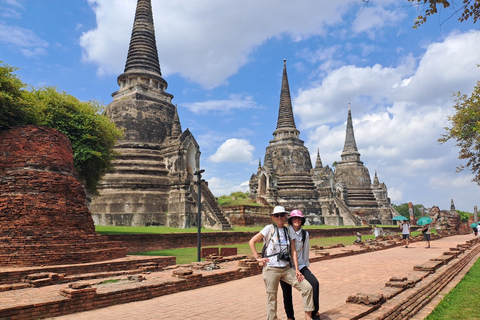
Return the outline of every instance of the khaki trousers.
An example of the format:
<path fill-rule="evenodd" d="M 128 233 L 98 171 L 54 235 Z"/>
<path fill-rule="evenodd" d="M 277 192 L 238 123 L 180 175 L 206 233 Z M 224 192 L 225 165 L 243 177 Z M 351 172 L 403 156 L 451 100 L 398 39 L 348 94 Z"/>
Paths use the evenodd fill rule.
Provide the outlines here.
<path fill-rule="evenodd" d="M 292 286 L 296 289 L 301 292 L 302 296 L 304 311 L 313 311 L 314 309 L 312 287 L 306 279 L 299 283 L 296 277 L 295 270 L 290 267 L 277 268 L 275 267 L 263 267 L 262 276 L 265 284 L 267 296 L 267 320 L 273 320 L 277 319 L 277 293 L 280 279 Z"/>

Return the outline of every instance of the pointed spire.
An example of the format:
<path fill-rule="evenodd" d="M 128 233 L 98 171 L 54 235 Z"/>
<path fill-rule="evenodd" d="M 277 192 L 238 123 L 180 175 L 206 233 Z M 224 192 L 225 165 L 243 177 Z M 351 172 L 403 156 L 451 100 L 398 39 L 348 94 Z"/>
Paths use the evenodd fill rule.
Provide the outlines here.
<path fill-rule="evenodd" d="M 138 0 L 136 10 L 134 23 L 124 72 L 126 73 L 132 71 L 148 71 L 161 77 L 161 73 L 156 43 L 151 0 Z"/>
<path fill-rule="evenodd" d="M 284 128 L 296 128 L 294 119 L 291 99 L 288 80 L 286 66 L 286 59 L 284 59 L 284 64 L 282 81 L 281 90 L 279 110 L 277 125 L 277 129 Z"/>
<path fill-rule="evenodd" d="M 259 161 L 258 168 L 261 168 L 261 160 L 259 157 Z"/>
<path fill-rule="evenodd" d="M 346 133 L 346 137 L 344 147 L 344 152 L 347 151 L 358 151 L 356 144 L 354 133 L 353 124 L 351 113 L 351 106 L 349 101 L 348 117 L 347 120 Z"/>
<path fill-rule="evenodd" d="M 373 184 L 374 186 L 378 186 L 380 184 L 379 181 L 377 174 L 377 172 L 375 169 L 375 174 Z"/>
<path fill-rule="evenodd" d="M 137 0 L 137 4 L 135 16 L 124 73 L 118 76 L 117 82 L 120 87 L 119 91 L 112 94 L 115 100 L 122 99 L 126 96 L 131 96 L 140 93 L 144 95 L 162 95 L 161 100 L 171 102 L 173 95 L 165 92 L 168 86 L 167 82 L 162 78 L 156 43 L 151 0 Z"/>
<path fill-rule="evenodd" d="M 454 201 L 455 200 L 451 199 L 451 209 L 450 207 L 451 211 L 456 211 L 454 203 Z"/>
<path fill-rule="evenodd" d="M 171 136 L 176 138 L 177 137 L 181 135 L 182 131 L 180 122 L 177 110 L 177 106 L 175 106 L 175 112 L 172 127 L 172 131 Z"/>
<path fill-rule="evenodd" d="M 294 119 L 291 99 L 288 80 L 286 68 L 286 59 L 284 59 L 284 64 L 282 82 L 280 98 L 279 110 L 276 130 L 273 132 L 274 140 L 291 139 L 291 138 L 298 139 L 300 133 L 296 128 Z"/>
<path fill-rule="evenodd" d="M 317 157 L 315 166 L 316 170 L 318 167 L 318 169 L 323 167 L 323 165 L 320 157 L 319 148 L 317 150 Z"/>
<path fill-rule="evenodd" d="M 359 161 L 360 159 L 360 155 L 358 151 L 356 143 L 354 134 L 353 123 L 351 113 L 351 106 L 349 101 L 348 117 L 347 120 L 346 131 L 346 135 L 344 147 L 341 157 L 342 157 L 342 160 L 354 160 Z"/>

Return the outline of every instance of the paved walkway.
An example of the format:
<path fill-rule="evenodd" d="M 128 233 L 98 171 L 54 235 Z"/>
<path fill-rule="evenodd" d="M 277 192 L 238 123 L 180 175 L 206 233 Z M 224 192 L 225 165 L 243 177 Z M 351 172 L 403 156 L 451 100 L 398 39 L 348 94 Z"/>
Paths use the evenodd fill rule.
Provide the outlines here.
<path fill-rule="evenodd" d="M 137 319 L 141 320 L 174 319 L 191 319 L 200 320 L 223 319 L 262 320 L 266 319 L 266 297 L 262 277 L 258 275 L 213 286 L 201 288 L 160 297 L 149 300 L 119 305 L 91 311 L 53 318 L 57 320 L 89 320 L 93 319 L 110 320 Z M 341 306 L 349 295 L 359 293 L 374 293 L 380 290 L 389 279 L 394 276 L 406 276 L 412 271 L 414 266 L 439 256 L 450 248 L 465 242 L 473 237 L 473 235 L 460 235 L 432 241 L 432 247 L 426 250 L 424 242 L 418 242 L 410 244 L 409 248 L 400 247 L 374 252 L 322 261 L 314 263 L 310 266 L 311 271 L 316 275 L 320 283 L 320 313 Z M 303 319 L 303 313 L 300 294 L 294 290 L 294 305 L 298 319 Z M 278 308 L 278 315 L 280 319 L 286 319 L 280 296 Z"/>

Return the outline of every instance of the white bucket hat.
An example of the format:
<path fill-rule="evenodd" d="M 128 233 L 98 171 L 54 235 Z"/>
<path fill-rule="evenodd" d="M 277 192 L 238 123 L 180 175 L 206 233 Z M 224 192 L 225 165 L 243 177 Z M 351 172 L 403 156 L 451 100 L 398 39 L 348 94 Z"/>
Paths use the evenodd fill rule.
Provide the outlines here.
<path fill-rule="evenodd" d="M 288 214 L 288 213 L 283 206 L 276 206 L 271 214 L 272 215 L 279 213 L 284 213 Z"/>

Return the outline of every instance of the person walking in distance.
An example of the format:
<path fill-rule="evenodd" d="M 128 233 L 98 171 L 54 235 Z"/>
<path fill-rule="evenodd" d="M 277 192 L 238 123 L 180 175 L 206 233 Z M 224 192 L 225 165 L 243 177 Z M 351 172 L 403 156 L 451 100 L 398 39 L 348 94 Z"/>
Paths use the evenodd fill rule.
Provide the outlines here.
<path fill-rule="evenodd" d="M 319 320 L 319 283 L 317 279 L 309 269 L 309 232 L 302 228 L 306 220 L 303 214 L 300 210 L 293 210 L 290 214 L 288 221 L 290 232 L 295 239 L 295 247 L 300 271 L 313 288 L 313 297 L 314 309 L 312 313 L 312 320 Z M 291 320 L 295 320 L 292 298 L 292 286 L 282 280 L 280 283 L 283 293 L 284 308 L 288 319 Z"/>
<path fill-rule="evenodd" d="M 289 229 L 284 226 L 286 219 L 286 213 L 285 208 L 281 206 L 276 206 L 271 214 L 273 224 L 267 225 L 258 233 L 250 239 L 249 243 L 253 256 L 263 267 L 262 273 L 267 295 L 267 320 L 277 320 L 277 293 L 280 280 L 289 284 L 301 292 L 302 296 L 304 312 L 306 320 L 311 320 L 311 313 L 314 309 L 312 287 L 308 281 L 303 281 L 304 277 L 299 268 L 297 253 L 295 249 L 295 239 L 291 233 L 289 236 Z M 261 257 L 257 252 L 255 244 L 263 241 L 264 245 Z M 293 263 L 294 269 L 292 268 L 291 263 Z"/>
<path fill-rule="evenodd" d="M 427 243 L 427 244 L 426 248 L 430 248 L 431 234 L 431 229 L 430 224 L 427 224 L 423 226 L 422 231 L 424 238 L 424 239 Z"/>
<path fill-rule="evenodd" d="M 402 235 L 404 242 L 405 248 L 408 248 L 409 242 L 410 229 L 410 225 L 408 221 L 403 221 L 401 225 L 400 224 L 400 228 L 402 231 Z"/>

